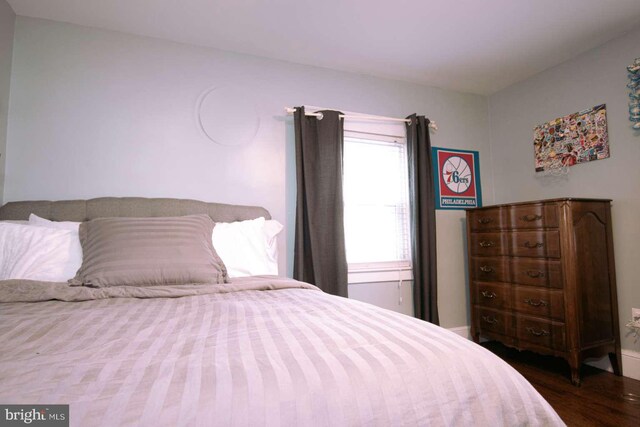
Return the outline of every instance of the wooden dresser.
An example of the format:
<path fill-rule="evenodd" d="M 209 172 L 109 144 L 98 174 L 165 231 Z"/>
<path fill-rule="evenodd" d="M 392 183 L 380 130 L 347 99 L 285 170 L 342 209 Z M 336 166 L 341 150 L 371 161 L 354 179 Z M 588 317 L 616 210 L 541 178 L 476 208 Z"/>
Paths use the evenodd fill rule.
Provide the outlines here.
<path fill-rule="evenodd" d="M 585 358 L 609 355 L 615 374 L 621 375 L 621 359 L 614 260 L 611 226 L 610 200 L 566 198 L 491 206 L 467 210 L 467 230 L 471 307 L 471 335 L 477 343 L 480 336 L 500 341 L 508 346 L 566 358 L 570 366 L 572 383 L 580 385 L 580 366 Z"/>

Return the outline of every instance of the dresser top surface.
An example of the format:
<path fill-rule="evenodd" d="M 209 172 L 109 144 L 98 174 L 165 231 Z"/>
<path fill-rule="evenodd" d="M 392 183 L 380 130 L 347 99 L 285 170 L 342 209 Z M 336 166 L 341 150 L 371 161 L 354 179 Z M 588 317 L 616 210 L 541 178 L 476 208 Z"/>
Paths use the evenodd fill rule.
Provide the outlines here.
<path fill-rule="evenodd" d="M 612 202 L 612 199 L 585 198 L 566 197 L 564 198 L 557 198 L 518 202 L 489 205 L 475 208 L 465 209 L 468 211 L 472 211 L 484 209 L 488 209 L 502 207 L 524 205 L 541 204 L 559 202 L 568 202 L 572 201 L 579 202 Z"/>

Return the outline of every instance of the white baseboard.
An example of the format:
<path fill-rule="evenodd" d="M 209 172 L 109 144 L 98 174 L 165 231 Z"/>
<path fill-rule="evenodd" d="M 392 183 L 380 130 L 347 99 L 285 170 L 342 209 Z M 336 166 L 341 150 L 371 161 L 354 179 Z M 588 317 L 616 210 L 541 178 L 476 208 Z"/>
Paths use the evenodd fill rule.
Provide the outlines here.
<path fill-rule="evenodd" d="M 469 326 L 460 326 L 462 327 L 447 328 L 451 331 L 467 339 L 471 339 Z"/>
<path fill-rule="evenodd" d="M 622 349 L 621 353 L 622 359 L 622 366 L 623 376 L 635 379 L 640 381 L 640 353 L 632 350 Z M 609 372 L 613 372 L 609 358 L 606 356 L 600 359 L 589 359 L 584 363 Z M 460 326 L 462 327 L 447 328 L 451 331 L 467 339 L 471 339 L 470 332 L 470 328 L 467 326 Z"/>
<path fill-rule="evenodd" d="M 623 376 L 635 379 L 640 381 L 640 352 L 624 349 L 621 350 Z M 612 373 L 613 371 L 608 355 L 600 359 L 588 359 L 585 363 L 589 365 Z"/>

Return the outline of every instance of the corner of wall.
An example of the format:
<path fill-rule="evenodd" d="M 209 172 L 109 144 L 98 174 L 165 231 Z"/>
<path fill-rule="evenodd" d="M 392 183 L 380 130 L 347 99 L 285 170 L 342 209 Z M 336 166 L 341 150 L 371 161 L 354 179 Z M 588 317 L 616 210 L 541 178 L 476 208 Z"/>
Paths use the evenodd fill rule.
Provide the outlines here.
<path fill-rule="evenodd" d="M 16 15 L 10 5 L 4 0 L 0 0 L 0 205 L 3 205 L 4 196 L 5 174 L 7 154 L 8 122 L 12 65 Z"/>
<path fill-rule="evenodd" d="M 489 162 L 491 170 L 491 180 L 492 184 L 491 188 L 492 194 L 492 203 L 494 204 L 498 203 L 496 196 L 495 168 L 494 162 L 493 145 L 493 129 L 492 122 L 491 99 L 492 94 L 491 95 L 486 96 L 487 125 L 488 131 L 488 142 L 489 154 L 490 158 Z"/>

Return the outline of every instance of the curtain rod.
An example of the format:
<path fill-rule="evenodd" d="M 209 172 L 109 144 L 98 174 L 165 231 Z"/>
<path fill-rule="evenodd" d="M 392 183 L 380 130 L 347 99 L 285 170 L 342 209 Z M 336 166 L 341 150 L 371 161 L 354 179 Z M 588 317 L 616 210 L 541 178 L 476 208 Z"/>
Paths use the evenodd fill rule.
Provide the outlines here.
<path fill-rule="evenodd" d="M 382 116 L 362 115 L 350 115 L 340 114 L 340 118 L 350 119 L 369 120 L 389 121 L 398 122 L 402 122 L 407 123 L 411 121 L 409 119 L 395 118 Z M 439 130 L 438 129 L 437 124 L 431 120 L 428 127 L 435 131 Z M 305 115 L 308 116 L 322 117 L 322 113 L 305 112 Z M 289 107 L 285 107 L 285 112 L 289 114 L 293 114 L 296 110 L 296 108 Z M 319 110 L 324 109 L 329 110 L 326 108 L 322 108 L 312 107 L 312 109 Z"/>

